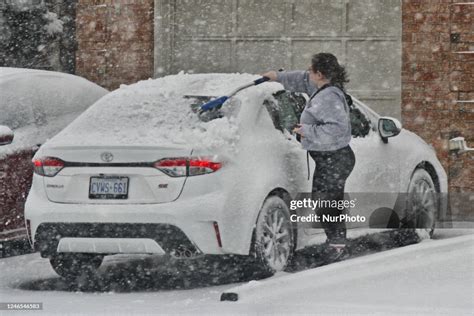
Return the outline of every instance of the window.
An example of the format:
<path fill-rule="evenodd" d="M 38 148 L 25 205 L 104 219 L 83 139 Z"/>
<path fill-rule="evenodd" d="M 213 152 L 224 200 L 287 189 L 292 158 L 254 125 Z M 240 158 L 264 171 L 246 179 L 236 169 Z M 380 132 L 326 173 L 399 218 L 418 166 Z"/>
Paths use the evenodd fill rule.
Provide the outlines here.
<path fill-rule="evenodd" d="M 370 119 L 366 115 L 356 104 L 351 101 L 349 101 L 351 127 L 351 131 L 352 137 L 365 137 L 369 134 L 372 127 Z"/>
<path fill-rule="evenodd" d="M 283 132 L 285 129 L 291 132 L 295 125 L 299 123 L 300 117 L 306 105 L 306 99 L 303 95 L 282 90 L 273 95 L 278 104 L 268 100 L 264 103 L 272 119 L 275 128 Z M 351 132 L 353 137 L 363 137 L 367 136 L 372 128 L 371 121 L 362 109 L 355 103 L 348 99 L 348 102 L 350 110 Z"/>
<path fill-rule="evenodd" d="M 219 106 L 214 109 L 202 112 L 200 111 L 200 107 L 214 98 L 210 96 L 199 96 L 185 95 L 183 99 L 189 100 L 190 106 L 192 111 L 197 114 L 199 119 L 204 122 L 207 122 L 218 118 L 234 116 L 237 114 L 240 108 L 240 100 L 233 98 L 229 99 L 224 106 Z"/>
<path fill-rule="evenodd" d="M 285 129 L 290 132 L 298 123 L 302 112 L 306 103 L 306 100 L 301 94 L 293 93 L 283 90 L 277 92 L 273 95 L 278 104 L 276 104 L 270 100 L 266 100 L 264 104 L 269 112 L 275 127 L 277 129 L 283 132 Z"/>

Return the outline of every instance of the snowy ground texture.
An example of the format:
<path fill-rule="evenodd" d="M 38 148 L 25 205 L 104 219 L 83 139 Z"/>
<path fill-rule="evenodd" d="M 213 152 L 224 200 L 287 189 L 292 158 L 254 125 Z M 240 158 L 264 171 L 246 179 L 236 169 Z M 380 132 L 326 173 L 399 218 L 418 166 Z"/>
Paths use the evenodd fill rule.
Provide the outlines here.
<path fill-rule="evenodd" d="M 355 247 L 365 248 L 365 254 L 338 263 L 312 268 L 309 262 L 306 268 L 300 266 L 294 273 L 281 273 L 269 279 L 253 280 L 241 276 L 237 273 L 217 269 L 214 273 L 194 273 L 198 280 L 187 277 L 163 258 L 110 257 L 101 269 L 102 277 L 89 289 L 81 288 L 77 285 L 69 285 L 56 276 L 50 267 L 48 261 L 35 254 L 0 259 L 0 302 L 43 302 L 44 308 L 42 312 L 28 312 L 36 315 L 67 314 L 154 314 L 309 314 L 456 315 L 474 315 L 474 232 L 472 228 L 462 230 L 450 229 L 438 230 L 434 240 L 425 240 L 420 243 L 378 252 L 381 247 L 367 245 L 366 239 Z M 238 294 L 238 302 L 221 302 L 220 297 L 223 292 Z"/>

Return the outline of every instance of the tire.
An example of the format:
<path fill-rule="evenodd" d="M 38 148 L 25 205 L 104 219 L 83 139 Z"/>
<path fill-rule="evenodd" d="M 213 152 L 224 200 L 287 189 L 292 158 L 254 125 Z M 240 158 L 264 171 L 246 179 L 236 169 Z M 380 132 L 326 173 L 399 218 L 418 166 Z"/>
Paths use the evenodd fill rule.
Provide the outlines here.
<path fill-rule="evenodd" d="M 103 259 L 103 256 L 94 254 L 80 253 L 60 253 L 50 258 L 50 263 L 55 272 L 60 276 L 68 280 L 74 280 L 80 277 L 84 276 L 88 277 L 94 274 L 98 269 L 102 263 Z"/>
<path fill-rule="evenodd" d="M 406 215 L 405 224 L 403 228 L 410 233 L 416 233 L 420 239 L 429 238 L 433 236 L 434 231 L 439 208 L 438 196 L 434 182 L 429 173 L 423 169 L 416 169 L 412 176 L 408 189 L 407 196 Z"/>
<path fill-rule="evenodd" d="M 259 213 L 252 241 L 252 257 L 254 268 L 265 275 L 270 276 L 277 272 L 285 270 L 292 260 L 295 248 L 295 232 L 290 217 L 290 211 L 285 201 L 281 198 L 277 196 L 270 196 L 265 201 Z"/>

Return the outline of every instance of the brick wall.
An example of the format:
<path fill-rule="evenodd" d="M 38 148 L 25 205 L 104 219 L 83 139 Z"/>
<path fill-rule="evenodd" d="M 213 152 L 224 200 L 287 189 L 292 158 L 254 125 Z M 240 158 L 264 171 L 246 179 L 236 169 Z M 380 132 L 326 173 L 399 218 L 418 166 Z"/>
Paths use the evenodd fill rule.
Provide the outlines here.
<path fill-rule="evenodd" d="M 418 134 L 426 141 L 434 146 L 441 161 L 449 176 L 450 192 L 466 192 L 471 195 L 474 190 L 474 156 L 472 152 L 458 155 L 448 151 L 448 139 L 458 136 L 464 136 L 469 146 L 474 146 L 474 102 L 467 102 L 474 100 L 474 54 L 467 51 L 474 52 L 474 5 L 463 1 L 439 0 L 403 0 L 402 7 L 402 117 L 404 126 Z M 473 212 L 469 212 L 471 206 L 467 204 L 459 208 L 451 204 L 454 217 L 473 217 Z"/>
<path fill-rule="evenodd" d="M 154 49 L 153 40 L 153 13 L 154 5 L 153 0 L 78 0 L 77 9 L 76 32 L 78 48 L 76 56 L 76 73 L 108 89 L 117 89 L 121 83 L 127 84 L 153 77 L 153 53 Z"/>

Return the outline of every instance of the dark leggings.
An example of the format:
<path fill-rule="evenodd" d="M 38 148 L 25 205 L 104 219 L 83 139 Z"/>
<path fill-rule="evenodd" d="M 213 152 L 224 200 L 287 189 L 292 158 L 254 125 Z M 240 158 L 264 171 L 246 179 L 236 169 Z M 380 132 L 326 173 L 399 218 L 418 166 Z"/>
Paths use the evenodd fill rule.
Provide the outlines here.
<path fill-rule="evenodd" d="M 349 145 L 345 147 L 334 151 L 308 151 L 316 164 L 315 171 L 313 177 L 313 185 L 312 189 L 313 199 L 330 200 L 340 201 L 344 199 L 344 192 L 346 180 L 349 176 L 353 169 L 355 164 L 355 156 Z M 344 222 L 332 222 L 322 221 L 321 224 L 325 231 L 329 243 L 345 243 L 346 235 L 346 227 Z M 316 213 L 322 218 L 323 215 L 338 216 L 344 211 L 337 208 L 319 208 Z"/>

